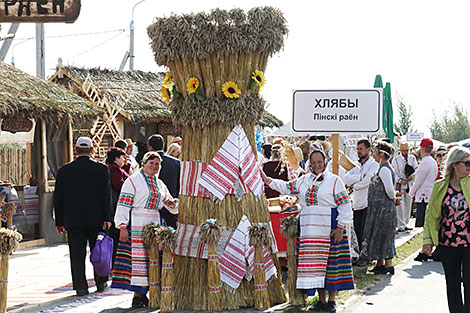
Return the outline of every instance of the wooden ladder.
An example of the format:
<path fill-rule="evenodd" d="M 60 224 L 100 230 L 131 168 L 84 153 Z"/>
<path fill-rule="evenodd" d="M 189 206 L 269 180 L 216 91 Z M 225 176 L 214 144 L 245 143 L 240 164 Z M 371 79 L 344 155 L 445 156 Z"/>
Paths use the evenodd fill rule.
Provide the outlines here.
<path fill-rule="evenodd" d="M 103 154 L 103 146 L 102 142 L 105 135 L 110 135 L 113 137 L 113 141 L 119 140 L 122 136 L 119 131 L 116 119 L 119 113 L 121 108 L 119 108 L 110 101 L 108 99 L 105 95 L 101 96 L 97 88 L 94 84 L 89 74 L 88 74 L 82 85 L 82 89 L 89 100 L 99 106 L 104 108 L 105 110 L 104 114 L 99 116 L 95 121 L 90 131 L 94 149 L 102 158 Z M 122 101 L 121 98 L 118 99 Z"/>

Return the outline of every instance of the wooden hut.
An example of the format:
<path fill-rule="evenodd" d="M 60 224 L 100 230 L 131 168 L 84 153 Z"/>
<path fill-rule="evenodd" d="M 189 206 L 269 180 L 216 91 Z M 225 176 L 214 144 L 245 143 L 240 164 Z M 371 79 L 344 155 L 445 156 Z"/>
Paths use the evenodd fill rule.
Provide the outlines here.
<path fill-rule="evenodd" d="M 16 154 L 16 160 L 5 157 L 9 152 L 8 147 L 2 149 L 2 155 L 0 166 L 0 180 L 13 182 L 20 195 L 24 186 L 31 182 L 37 185 L 37 194 L 39 198 L 39 227 L 37 227 L 35 237 L 47 238 L 49 234 L 52 241 L 58 240 L 52 218 L 52 193 L 54 185 L 54 178 L 59 167 L 72 159 L 73 153 L 71 123 L 78 125 L 94 119 L 105 111 L 94 106 L 88 101 L 70 92 L 61 86 L 33 76 L 3 62 L 0 62 L 0 117 L 2 121 L 2 132 L 0 136 L 4 136 L 8 133 L 24 133 L 30 131 L 34 132 L 33 139 L 30 143 L 25 144 L 22 152 Z M 12 179 L 16 171 L 21 173 L 21 179 Z M 26 213 L 19 209 L 16 214 Z"/>
<path fill-rule="evenodd" d="M 172 123 L 168 104 L 162 97 L 160 93 L 165 77 L 165 73 L 158 73 L 138 71 L 122 71 L 98 68 L 82 68 L 70 66 L 61 66 L 60 61 L 56 72 L 49 80 L 62 85 L 71 91 L 90 100 L 97 106 L 105 108 L 105 114 L 100 116 L 86 127 L 82 128 L 74 127 L 75 137 L 79 134 L 91 136 L 95 145 L 95 150 L 100 153 L 95 157 L 104 158 L 107 149 L 113 145 L 114 141 L 121 138 L 131 138 L 137 143 L 140 152 L 147 149 L 147 138 L 153 134 L 160 134 L 169 141 L 170 136 L 182 136 L 182 128 Z M 265 110 L 257 124 L 263 127 L 278 127 L 282 125 L 281 121 Z"/>

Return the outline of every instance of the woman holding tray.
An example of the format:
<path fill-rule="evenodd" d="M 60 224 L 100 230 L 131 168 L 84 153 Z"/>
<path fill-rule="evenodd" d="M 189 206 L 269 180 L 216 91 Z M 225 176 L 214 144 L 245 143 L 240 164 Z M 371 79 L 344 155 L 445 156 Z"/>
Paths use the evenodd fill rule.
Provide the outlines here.
<path fill-rule="evenodd" d="M 164 224 L 158 211 L 164 207 L 174 214 L 178 213 L 178 200 L 173 198 L 165 185 L 158 177 L 162 159 L 157 152 L 147 152 L 143 158 L 143 170 L 132 175 L 123 183 L 114 219 L 116 227 L 120 229 L 120 239 L 113 274 L 112 288 L 119 288 L 134 291 L 134 297 L 132 303 L 132 308 L 139 308 L 148 305 L 147 293 L 149 284 L 148 279 L 148 269 L 149 249 L 142 243 L 142 233 L 144 226 L 150 223 L 157 224 Z"/>
<path fill-rule="evenodd" d="M 297 288 L 309 296 L 313 296 L 318 288 L 319 296 L 319 301 L 312 310 L 317 311 L 336 312 L 335 298 L 338 291 L 354 289 L 353 277 L 347 232 L 344 227 L 352 222 L 352 211 L 350 198 L 346 191 L 344 184 L 338 176 L 326 171 L 327 158 L 323 150 L 313 150 L 309 157 L 311 172 L 297 179 L 286 182 L 281 180 L 271 179 L 261 172 L 263 180 L 269 187 L 283 194 L 299 196 L 302 209 L 299 215 L 300 235 L 300 245 L 298 255 L 298 267 Z M 328 291 L 328 303 L 326 299 L 326 291 Z"/>

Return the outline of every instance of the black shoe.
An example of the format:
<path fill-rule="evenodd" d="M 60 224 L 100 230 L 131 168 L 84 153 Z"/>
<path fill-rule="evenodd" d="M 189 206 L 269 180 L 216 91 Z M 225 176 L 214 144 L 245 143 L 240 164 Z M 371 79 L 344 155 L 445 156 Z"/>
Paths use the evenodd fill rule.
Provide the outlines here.
<path fill-rule="evenodd" d="M 336 311 L 336 303 L 332 301 L 328 301 L 328 303 L 326 305 L 326 311 L 328 312 L 335 313 Z"/>
<path fill-rule="evenodd" d="M 440 262 L 441 260 L 440 256 L 435 250 L 432 254 L 432 260 L 435 261 Z"/>
<path fill-rule="evenodd" d="M 142 297 L 142 300 L 145 306 L 148 307 L 149 303 L 149 301 L 148 297 L 144 294 Z"/>
<path fill-rule="evenodd" d="M 427 254 L 423 253 L 420 252 L 417 257 L 414 258 L 415 261 L 419 261 L 423 262 L 424 261 L 428 261 L 430 257 Z"/>
<path fill-rule="evenodd" d="M 107 283 L 105 282 L 101 283 L 97 283 L 96 285 L 97 289 L 97 292 L 103 292 L 107 286 Z"/>
<path fill-rule="evenodd" d="M 315 306 L 314 306 L 309 309 L 310 311 L 319 312 L 323 312 L 327 310 L 327 305 L 324 303 L 320 301 L 318 301 Z"/>
<path fill-rule="evenodd" d="M 132 301 L 132 308 L 137 309 L 137 308 L 141 308 L 145 307 L 144 301 L 142 297 L 134 297 Z"/>
<path fill-rule="evenodd" d="M 378 266 L 376 265 L 375 267 L 368 271 L 371 272 L 376 273 L 376 272 L 381 270 L 382 267 L 383 269 L 384 265 L 380 266 Z"/>
<path fill-rule="evenodd" d="M 76 290 L 76 295 L 79 296 L 84 296 L 89 294 L 89 293 L 88 289 L 78 289 L 80 290 Z"/>
<path fill-rule="evenodd" d="M 359 259 L 359 260 L 356 264 L 357 267 L 365 267 L 369 265 L 371 263 L 368 261 L 363 259 Z"/>
<path fill-rule="evenodd" d="M 387 267 L 383 266 L 385 267 L 380 267 L 376 269 L 375 274 L 387 274 L 394 275 L 394 268 L 393 266 L 389 267 Z"/>

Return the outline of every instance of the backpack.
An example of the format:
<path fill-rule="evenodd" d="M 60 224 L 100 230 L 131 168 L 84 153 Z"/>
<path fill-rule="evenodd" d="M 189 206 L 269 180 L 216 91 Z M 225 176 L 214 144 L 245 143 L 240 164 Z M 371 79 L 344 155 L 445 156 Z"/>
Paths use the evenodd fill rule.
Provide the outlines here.
<path fill-rule="evenodd" d="M 99 232 L 97 238 L 95 245 L 90 255 L 90 261 L 93 265 L 96 272 L 98 276 L 108 277 L 110 273 L 112 268 L 113 243 L 113 239 L 108 236 L 103 232 Z"/>

